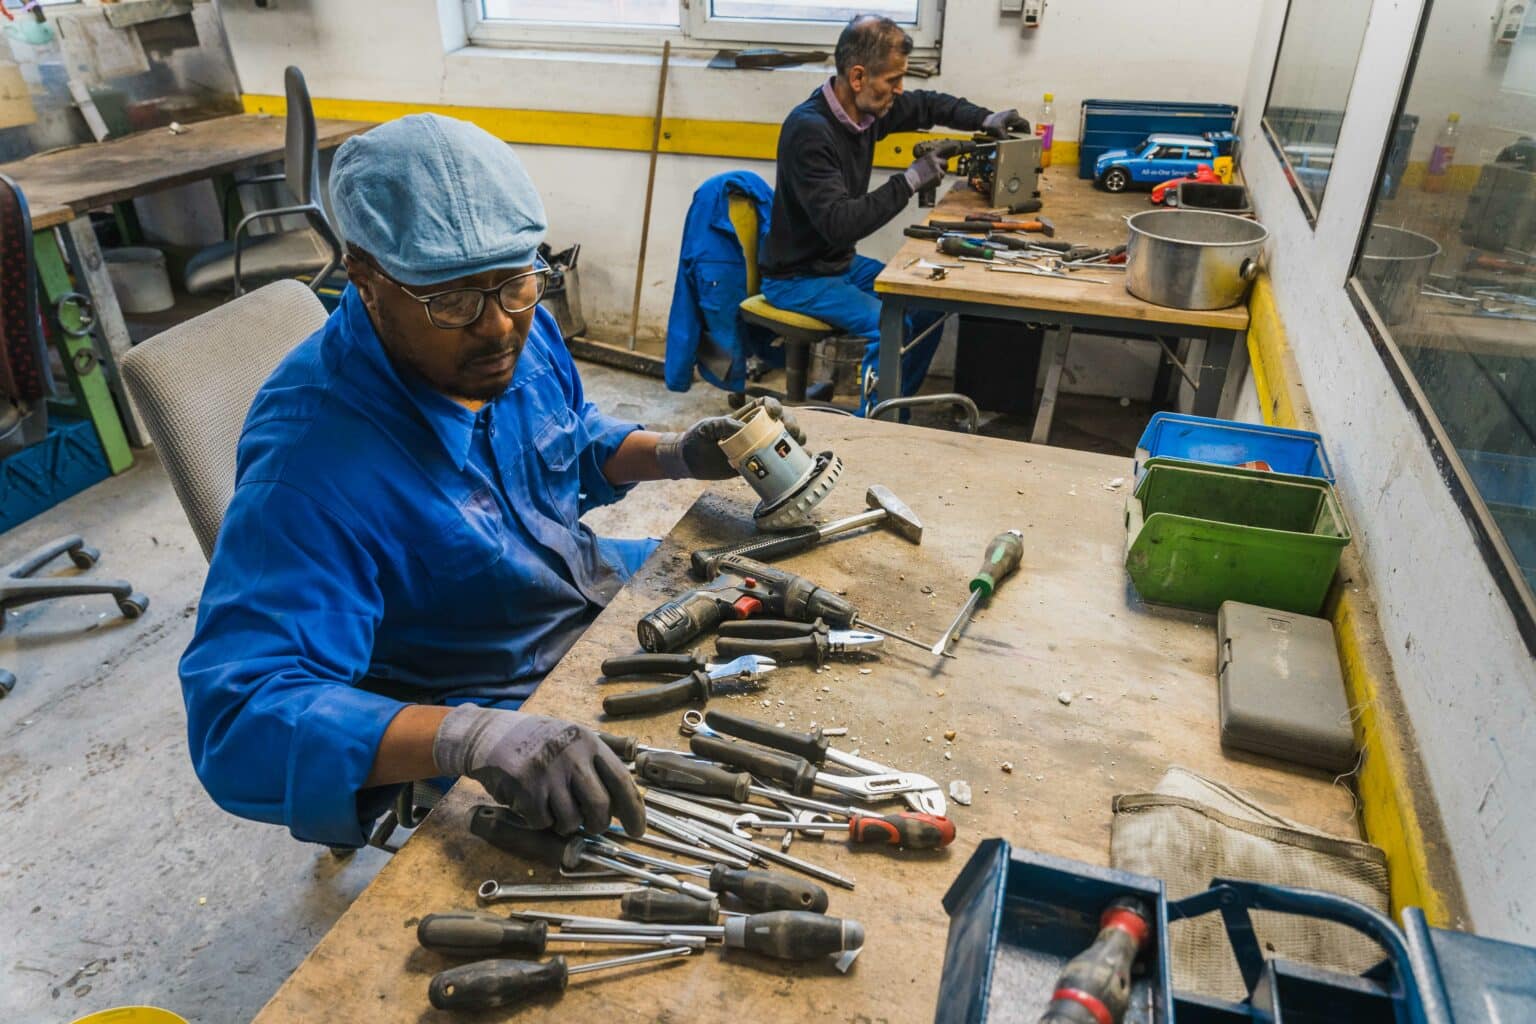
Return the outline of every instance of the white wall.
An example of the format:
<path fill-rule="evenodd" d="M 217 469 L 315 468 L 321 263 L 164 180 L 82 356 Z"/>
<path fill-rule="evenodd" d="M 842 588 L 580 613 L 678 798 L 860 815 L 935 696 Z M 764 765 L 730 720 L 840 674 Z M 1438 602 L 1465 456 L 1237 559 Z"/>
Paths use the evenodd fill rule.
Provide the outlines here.
<path fill-rule="evenodd" d="M 1482 934 L 1529 942 L 1536 938 L 1536 820 L 1528 799 L 1536 780 L 1536 666 L 1431 458 L 1422 432 L 1400 396 L 1343 289 L 1421 10 L 1420 0 L 1375 3 L 1317 231 L 1310 229 L 1258 127 L 1258 117 L 1244 119 L 1245 174 L 1273 239 L 1270 265 L 1278 303 L 1318 424 L 1330 442 L 1342 493 L 1368 573 L 1397 679 L 1423 755 L 1475 925 Z M 1285 0 L 1265 0 L 1247 93 L 1250 112 L 1262 103 L 1284 13 Z"/>
<path fill-rule="evenodd" d="M 595 63 L 584 55 L 454 48 L 463 40 L 457 0 L 414 0 L 389 4 L 387 18 L 374 0 L 275 0 L 263 11 L 250 0 L 220 0 L 220 7 L 245 92 L 279 95 L 284 66 L 301 65 L 315 97 L 564 110 L 650 116 L 660 60 L 655 55 L 612 56 Z M 1051 5 L 1044 26 L 1023 39 L 1017 17 L 1003 17 L 991 0 L 950 0 L 942 76 L 908 85 L 954 92 L 989 107 L 1019 106 L 1032 120 L 1043 91 L 1054 91 L 1061 138 L 1076 139 L 1080 101 L 1088 96 L 1239 101 L 1257 24 L 1257 5 L 1216 0 L 1168 0 L 1157 5 L 1155 17 L 1127 13 L 1138 8 L 1121 0 L 1074 0 Z M 628 328 L 648 156 L 642 153 L 522 146 L 517 150 L 547 199 L 553 246 L 582 242 L 582 302 L 594 333 L 620 337 Z M 822 82 L 827 69 L 787 69 L 771 72 L 707 71 L 707 53 L 675 56 L 668 84 L 667 116 L 775 123 Z M 693 189 L 708 176 L 746 165 L 773 184 L 772 163 L 664 155 L 658 170 L 640 333 L 664 332 L 684 215 Z M 1085 366 L 1077 386 L 1118 394 L 1150 389 L 1151 371 L 1100 379 Z M 903 216 L 860 247 L 870 257 L 889 258 L 910 218 Z M 1091 360 L 1097 349 L 1085 339 L 1082 357 Z"/>

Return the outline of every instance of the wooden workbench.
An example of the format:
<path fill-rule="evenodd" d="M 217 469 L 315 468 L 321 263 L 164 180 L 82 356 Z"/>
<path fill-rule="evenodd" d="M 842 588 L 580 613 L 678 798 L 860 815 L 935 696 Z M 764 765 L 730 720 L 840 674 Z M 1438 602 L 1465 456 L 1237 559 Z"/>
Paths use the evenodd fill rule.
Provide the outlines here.
<path fill-rule="evenodd" d="M 1223 310 L 1191 311 L 1153 305 L 1126 292 L 1123 271 L 1080 271 L 1070 279 L 988 271 L 984 264 L 966 262 L 939 281 L 930 279 L 930 271 L 914 264 L 920 258 L 955 264 L 955 258 L 938 254 L 932 240 L 907 239 L 874 282 L 882 302 L 879 380 L 899 380 L 899 356 L 905 314 L 914 307 L 1048 324 L 1055 328 L 1047 348 L 1045 385 L 1031 439 L 1038 443 L 1047 441 L 1059 382 L 1074 329 L 1162 338 L 1171 359 L 1177 339 L 1193 339 L 1204 347 L 1182 367 L 1196 385 L 1195 412 L 1204 415 L 1231 415 L 1247 357 L 1244 341 L 1250 317 L 1245 303 Z M 1051 167 L 1041 175 L 1043 210 L 1018 218 L 1049 217 L 1059 240 L 1106 248 L 1124 244 L 1129 236 L 1124 217 L 1153 208 L 1145 190 L 1111 194 L 1076 176 L 1075 167 Z M 931 219 L 958 220 L 988 208 L 982 197 L 962 182 L 955 185 L 930 212 Z M 881 389 L 881 398 L 892 397 L 889 387 Z M 1018 384 L 1033 389 L 1033 380 Z"/>
<path fill-rule="evenodd" d="M 846 977 L 824 964 L 787 964 L 737 952 L 575 981 L 561 1002 L 525 1010 L 515 1019 L 700 1022 L 744 1018 L 789 1021 L 931 1021 L 948 927 L 939 899 L 978 842 L 987 836 L 1099 864 L 1107 863 L 1112 795 L 1150 789 L 1175 762 L 1248 791 L 1275 812 L 1339 834 L 1355 835 L 1351 794 L 1320 776 L 1223 756 L 1218 744 L 1215 637 L 1210 620 L 1149 610 L 1134 599 L 1123 569 L 1125 488 L 1111 482 L 1131 475 L 1128 459 L 805 412 L 799 415 L 818 449 L 834 449 L 846 463 L 842 480 L 821 507 L 827 518 L 862 510 L 866 485 L 884 482 L 926 523 L 921 547 L 886 532 L 837 540 L 784 563 L 850 598 L 875 622 L 933 638 L 959 607 L 985 542 L 1002 529 L 1019 527 L 1024 537 L 1023 569 L 976 618 L 945 663 L 893 641 L 869 668 L 791 666 L 774 673 L 762 695 L 718 701 L 718 706 L 795 726 L 846 724 L 851 732 L 838 745 L 941 781 L 968 780 L 974 804 L 949 807 L 960 834 L 952 849 L 927 855 L 847 850 L 835 841 L 800 840 L 794 850 L 858 880 L 857 892 L 832 888 L 831 914 L 859 919 L 869 931 L 865 952 Z M 425 996 L 430 976 L 449 962 L 416 947 L 415 923 L 424 913 L 474 906 L 476 888 L 487 878 L 526 881 L 551 879 L 467 833 L 468 810 L 486 797 L 467 781 L 454 789 L 264 1008 L 259 1024 L 295 1024 L 338 1019 L 427 1022 L 454 1019 L 432 1011 Z M 637 617 L 687 588 L 687 551 L 741 537 L 749 528 L 751 504 L 745 484 L 729 481 L 706 493 L 527 703 L 530 711 L 600 722 L 599 662 L 634 648 Z M 675 712 L 603 724 L 659 746 L 682 747 Z M 616 915 L 616 901 L 588 901 L 570 908 L 580 913 Z"/>
<path fill-rule="evenodd" d="M 0 166 L 0 172 L 17 182 L 27 200 L 34 232 L 35 259 L 48 303 L 56 305 L 68 294 L 84 294 L 91 300 L 97 339 L 59 339 L 72 390 L 92 421 L 114 474 L 132 465 L 131 448 L 148 445 L 148 436 L 121 381 L 116 364 L 132 343 L 89 216 L 91 211 L 181 185 L 283 160 L 286 120 L 263 115 L 233 115 L 191 123 L 175 135 L 167 128 L 150 129 L 115 139 L 47 151 Z M 373 126 L 369 122 L 318 120 L 316 132 L 318 149 L 330 149 Z M 57 314 L 72 323 L 79 317 L 72 307 Z M 80 351 L 94 349 L 97 359 L 79 359 Z M 63 248 L 54 235 L 62 226 Z M 73 263 L 73 281 L 66 263 Z"/>
<path fill-rule="evenodd" d="M 35 230 L 63 224 L 91 210 L 222 174 L 282 160 L 284 154 L 285 119 L 245 113 L 188 124 L 179 135 L 161 127 L 110 140 L 47 151 L 0 166 L 0 172 L 14 179 L 27 197 Z M 318 120 L 317 143 L 324 151 L 373 126 L 369 122 Z"/>

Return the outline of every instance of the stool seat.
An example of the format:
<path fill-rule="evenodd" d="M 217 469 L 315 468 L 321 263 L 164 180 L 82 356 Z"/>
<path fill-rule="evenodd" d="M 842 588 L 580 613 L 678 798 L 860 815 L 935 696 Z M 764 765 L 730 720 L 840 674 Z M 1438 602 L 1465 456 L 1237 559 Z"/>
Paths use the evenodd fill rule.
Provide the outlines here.
<path fill-rule="evenodd" d="M 760 293 L 751 296 L 741 302 L 739 308 L 743 316 L 751 322 L 783 334 L 795 333 L 794 340 L 810 343 L 839 332 L 837 328 L 811 316 L 778 308 L 773 305 Z"/>

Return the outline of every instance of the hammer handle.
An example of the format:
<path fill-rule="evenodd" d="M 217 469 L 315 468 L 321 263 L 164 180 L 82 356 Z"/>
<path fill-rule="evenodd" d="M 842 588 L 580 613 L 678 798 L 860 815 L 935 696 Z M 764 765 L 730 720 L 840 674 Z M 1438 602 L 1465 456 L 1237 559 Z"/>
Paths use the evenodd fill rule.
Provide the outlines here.
<path fill-rule="evenodd" d="M 821 532 L 816 526 L 806 526 L 787 531 L 750 539 L 721 547 L 693 552 L 691 556 L 691 568 L 695 578 L 705 581 L 713 580 L 718 573 L 718 562 L 727 555 L 740 555 L 760 561 L 768 561 L 798 553 L 809 549 L 821 539 Z"/>

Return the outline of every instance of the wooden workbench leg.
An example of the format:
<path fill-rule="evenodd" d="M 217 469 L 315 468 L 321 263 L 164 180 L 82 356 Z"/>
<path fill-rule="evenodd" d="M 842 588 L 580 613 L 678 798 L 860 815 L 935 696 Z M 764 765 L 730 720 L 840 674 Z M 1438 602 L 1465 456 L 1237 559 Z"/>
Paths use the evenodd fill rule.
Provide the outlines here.
<path fill-rule="evenodd" d="M 1061 379 L 1068 352 L 1072 330 L 1071 325 L 1060 325 L 1054 332 L 1047 356 L 1049 360 L 1042 394 L 1032 430 L 1031 441 L 1037 444 L 1047 444 Z"/>
<path fill-rule="evenodd" d="M 73 218 L 65 228 L 78 281 L 91 300 L 97 323 L 105 342 L 101 354 L 106 365 L 108 380 L 124 413 L 123 422 L 130 443 L 136 447 L 146 447 L 150 442 L 141 418 L 123 384 L 119 370 L 119 362 L 131 347 L 131 340 L 100 248 L 88 216 Z"/>
<path fill-rule="evenodd" d="M 1224 416 L 1223 407 L 1229 412 L 1235 401 L 1236 390 L 1240 383 L 1241 369 L 1237 364 L 1240 348 L 1242 358 L 1246 359 L 1246 347 L 1236 344 L 1237 332 L 1213 332 L 1204 344 L 1204 350 L 1198 362 L 1199 373 L 1192 411 L 1197 415 L 1211 417 Z M 1231 404 L 1226 401 L 1229 387 L 1232 393 Z"/>
<path fill-rule="evenodd" d="M 116 475 L 133 465 L 133 455 L 89 330 L 82 330 L 80 306 L 73 302 L 58 303 L 74 290 L 64 258 L 53 229 L 34 232 L 34 257 L 47 315 L 57 311 L 56 317 L 50 317 L 54 336 L 76 401 L 95 428 L 110 469 Z"/>
<path fill-rule="evenodd" d="M 1226 419 L 1232 418 L 1241 395 L 1241 390 L 1246 380 L 1249 363 L 1249 355 L 1245 332 L 1233 332 L 1232 337 L 1233 347 L 1227 362 L 1227 369 L 1223 382 L 1219 399 L 1217 416 Z"/>
<path fill-rule="evenodd" d="M 881 296 L 882 302 L 877 372 L 878 376 L 877 391 L 870 403 L 870 408 L 880 401 L 901 396 L 901 350 L 904 340 L 905 304 L 898 299 L 890 296 Z"/>

